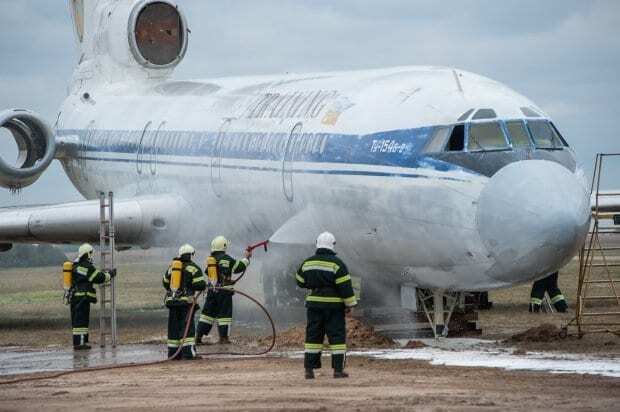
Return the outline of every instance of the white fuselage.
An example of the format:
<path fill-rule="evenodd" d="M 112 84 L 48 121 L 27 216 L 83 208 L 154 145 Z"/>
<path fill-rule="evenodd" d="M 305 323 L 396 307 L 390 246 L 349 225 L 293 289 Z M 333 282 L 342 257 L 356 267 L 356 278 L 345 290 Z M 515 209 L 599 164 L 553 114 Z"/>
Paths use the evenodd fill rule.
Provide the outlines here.
<path fill-rule="evenodd" d="M 56 130 L 58 142 L 74 147 L 60 159 L 73 183 L 86 198 L 95 198 L 98 191 L 114 191 L 117 198 L 169 194 L 185 200 L 183 236 L 205 242 L 220 233 L 248 242 L 264 238 L 288 244 L 311 244 L 319 231 L 328 230 L 336 234 L 338 252 L 363 277 L 385 277 L 385 281 L 452 290 L 487 290 L 529 280 L 557 269 L 573 256 L 587 228 L 589 203 L 578 170 L 567 168 L 548 157 L 556 154 L 529 148 L 499 167 L 496 158 L 507 154 L 461 152 L 459 156 L 474 156 L 477 163 L 488 162 L 496 171 L 486 174 L 424 152 L 438 125 L 454 125 L 468 109 L 493 108 L 500 120 L 515 119 L 528 121 L 520 107 L 530 107 L 547 118 L 532 102 L 495 81 L 465 72 L 444 68 L 408 67 L 383 70 L 192 81 L 149 80 L 109 83 L 86 81 L 76 85 L 62 106 Z M 566 147 L 562 155 L 575 161 L 572 152 Z M 175 246 L 179 239 L 167 239 Z"/>

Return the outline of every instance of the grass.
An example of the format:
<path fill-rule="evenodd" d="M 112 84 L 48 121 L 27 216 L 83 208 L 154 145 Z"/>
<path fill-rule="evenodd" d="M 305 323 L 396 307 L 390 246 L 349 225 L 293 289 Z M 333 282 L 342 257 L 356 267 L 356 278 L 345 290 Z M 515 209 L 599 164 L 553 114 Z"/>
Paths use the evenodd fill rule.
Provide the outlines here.
<path fill-rule="evenodd" d="M 62 302 L 62 273 L 60 267 L 0 270 L 0 346 L 14 343 L 37 346 L 52 344 L 67 345 L 69 329 L 69 309 Z M 160 280 L 167 267 L 167 263 L 147 263 L 139 259 L 132 261 L 126 258 L 118 264 L 117 285 L 120 335 L 125 343 L 159 339 L 165 334 L 165 312 L 163 304 L 164 290 Z M 490 292 L 490 298 L 494 303 L 493 310 L 479 312 L 479 322 L 485 338 L 505 338 L 529 328 L 545 323 L 551 323 L 560 326 L 567 323 L 574 315 L 574 306 L 576 301 L 578 261 L 573 259 L 560 273 L 559 285 L 570 306 L 568 314 L 529 314 L 528 309 L 531 284 L 525 284 Z M 96 333 L 98 304 L 92 306 L 91 323 Z M 609 344 L 608 336 L 587 341 L 595 346 Z M 569 344 L 567 350 L 576 350 L 571 345 L 577 348 L 584 345 L 578 342 Z M 253 295 L 261 296 L 254 286 Z M 620 275 L 620 269 L 615 275 Z"/>

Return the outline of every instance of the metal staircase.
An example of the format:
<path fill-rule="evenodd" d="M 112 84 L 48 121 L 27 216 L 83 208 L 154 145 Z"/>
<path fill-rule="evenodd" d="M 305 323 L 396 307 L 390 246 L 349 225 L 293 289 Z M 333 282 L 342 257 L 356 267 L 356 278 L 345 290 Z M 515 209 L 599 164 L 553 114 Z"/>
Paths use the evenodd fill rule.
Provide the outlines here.
<path fill-rule="evenodd" d="M 113 192 L 109 192 L 107 195 L 103 192 L 99 192 L 100 206 L 100 270 L 109 271 L 114 268 L 115 234 L 114 223 Z M 99 288 L 100 292 L 100 310 L 99 314 L 100 320 L 100 337 L 99 342 L 101 347 L 105 347 L 109 343 L 114 348 L 117 344 L 117 326 L 115 277 L 108 283 L 101 284 Z"/>
<path fill-rule="evenodd" d="M 595 201 L 592 210 L 592 221 L 591 230 L 579 255 L 579 271 L 576 312 L 575 318 L 568 326 L 576 326 L 579 338 L 588 333 L 611 333 L 620 336 L 620 297 L 618 293 L 620 286 L 620 244 L 620 209 L 620 192 L 601 192 L 601 181 L 604 159 L 612 157 L 620 160 L 620 153 L 616 154 L 597 154 L 591 188 L 591 198 Z M 605 225 L 605 221 L 612 221 L 610 225 Z"/>

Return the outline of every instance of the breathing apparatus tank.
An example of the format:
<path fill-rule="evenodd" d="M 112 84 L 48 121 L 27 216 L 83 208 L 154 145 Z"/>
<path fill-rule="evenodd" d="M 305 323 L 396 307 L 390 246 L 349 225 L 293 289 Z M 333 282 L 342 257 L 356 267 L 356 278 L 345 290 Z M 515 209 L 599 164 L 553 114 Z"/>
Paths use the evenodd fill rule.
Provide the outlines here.
<path fill-rule="evenodd" d="M 71 299 L 71 295 L 73 290 L 73 281 L 72 277 L 73 263 L 69 261 L 63 262 L 63 280 L 64 296 L 63 300 L 65 304 L 69 304 Z"/>
<path fill-rule="evenodd" d="M 170 288 L 173 294 L 175 294 L 179 291 L 181 287 L 182 275 L 182 261 L 174 259 L 172 263 L 172 267 L 170 284 Z"/>
<path fill-rule="evenodd" d="M 207 276 L 209 280 L 212 285 L 216 285 L 218 281 L 218 277 L 217 262 L 215 258 L 216 257 L 210 256 L 207 259 Z"/>

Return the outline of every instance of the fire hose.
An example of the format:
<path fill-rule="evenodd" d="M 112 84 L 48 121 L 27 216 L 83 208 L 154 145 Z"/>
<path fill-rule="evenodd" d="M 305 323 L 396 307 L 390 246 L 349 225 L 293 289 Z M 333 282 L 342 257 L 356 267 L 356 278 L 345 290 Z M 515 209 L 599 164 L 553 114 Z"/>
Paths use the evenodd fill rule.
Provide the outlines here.
<path fill-rule="evenodd" d="M 174 360 L 181 352 L 184 346 L 180 345 L 177 350 L 173 355 L 166 359 L 148 362 L 97 366 L 65 371 L 39 376 L 33 376 L 8 380 L 0 381 L 0 386 L 35 381 L 54 379 L 75 374 L 91 372 L 149 366 L 164 364 Z M 236 293 L 246 298 L 257 305 L 265 314 L 270 323 L 272 334 L 271 342 L 268 348 L 256 353 L 227 352 L 207 353 L 200 355 L 205 356 L 228 355 L 239 356 L 259 356 L 267 354 L 275 347 L 276 339 L 276 333 L 275 324 L 270 314 L 264 306 L 257 300 L 248 294 L 242 291 L 234 289 L 227 289 L 213 286 L 212 290 L 218 290 Z M 197 300 L 203 292 L 202 291 L 194 295 L 186 320 L 183 336 L 181 342 L 187 338 L 194 314 Z M 246 250 L 251 253 L 253 249 L 263 246 L 266 252 L 268 240 L 257 244 L 249 246 Z M 234 282 L 236 283 L 242 278 L 246 271 L 245 269 Z"/>

